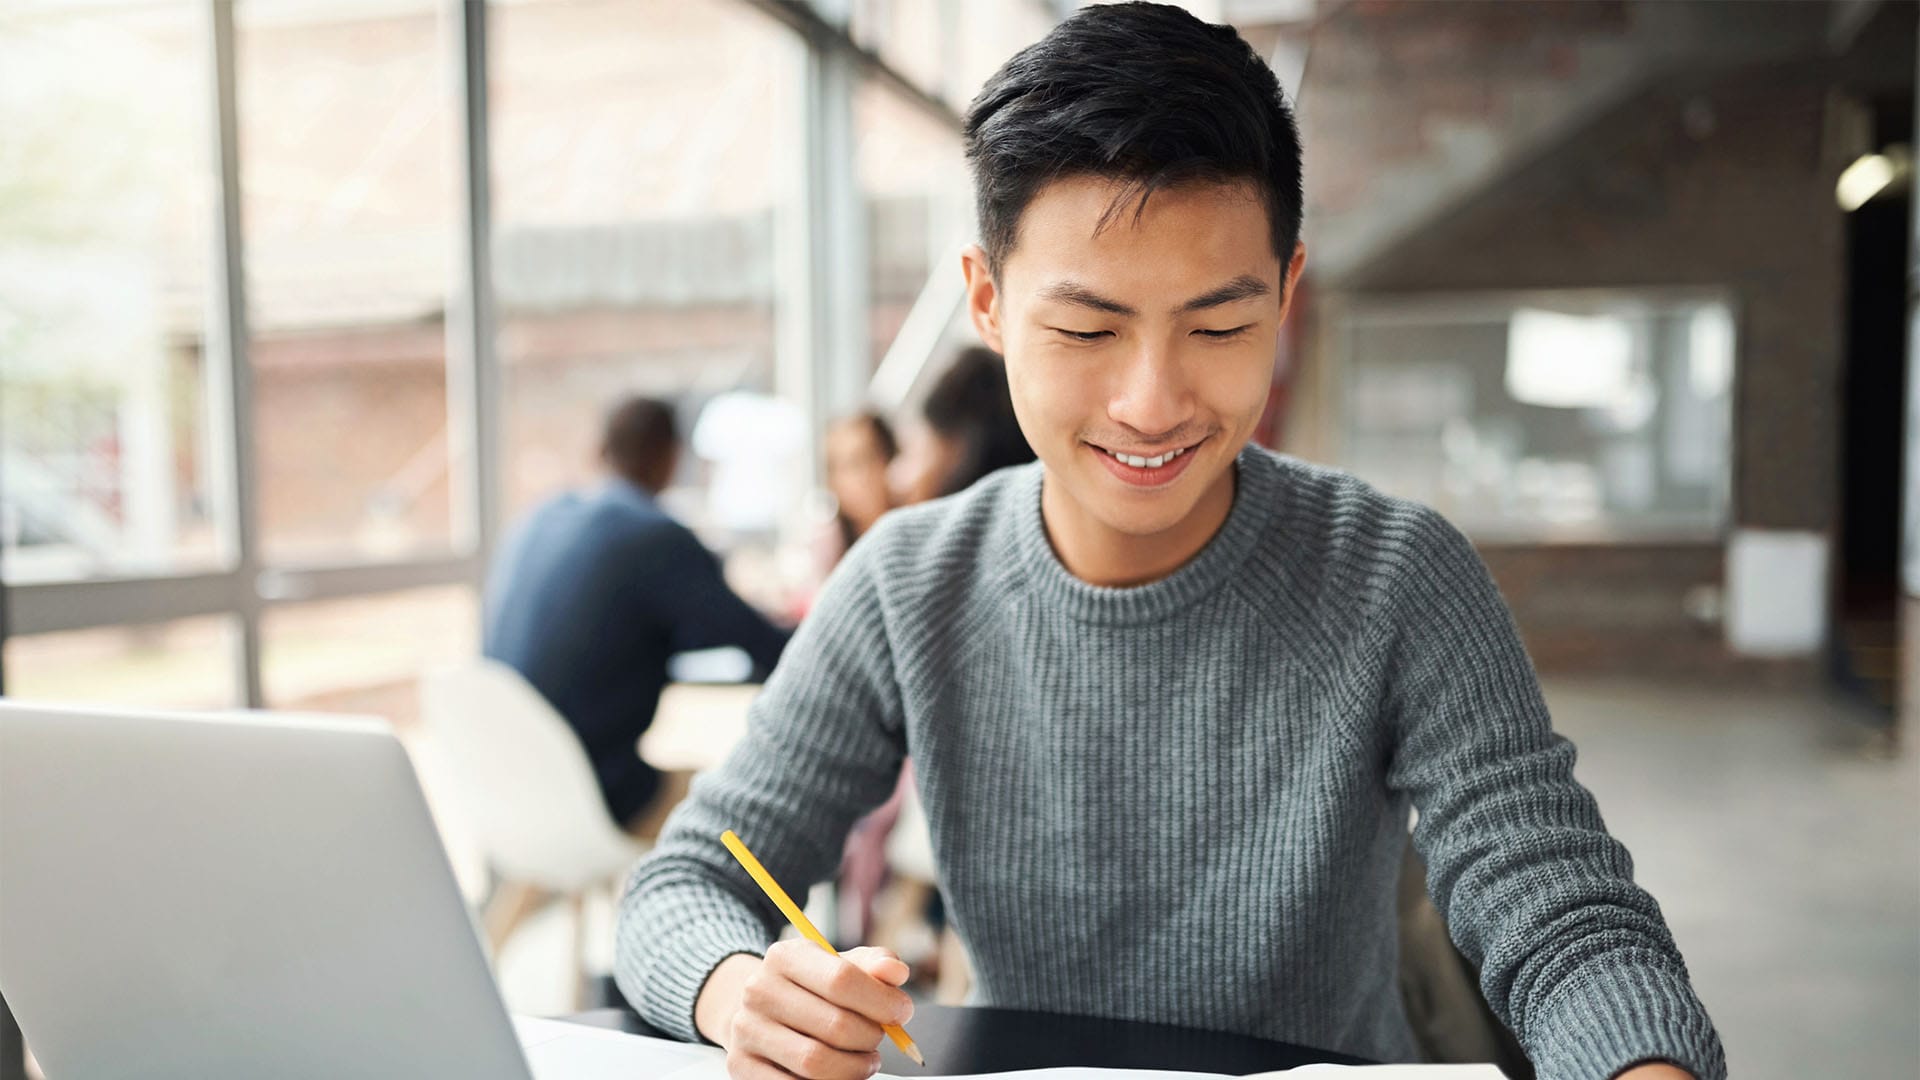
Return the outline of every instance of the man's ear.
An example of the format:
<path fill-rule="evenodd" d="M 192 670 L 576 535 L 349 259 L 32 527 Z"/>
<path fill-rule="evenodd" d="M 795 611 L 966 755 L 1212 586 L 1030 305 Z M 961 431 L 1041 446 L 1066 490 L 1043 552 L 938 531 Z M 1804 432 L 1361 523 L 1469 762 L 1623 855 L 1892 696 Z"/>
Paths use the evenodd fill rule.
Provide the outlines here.
<path fill-rule="evenodd" d="M 966 284 L 967 304 L 969 318 L 984 344 L 1003 356 L 1005 352 L 1001 327 L 998 288 L 990 271 L 986 254 L 978 244 L 966 246 L 962 253 L 962 269 Z"/>
<path fill-rule="evenodd" d="M 1306 246 L 1304 241 L 1298 241 L 1286 270 L 1281 299 L 1280 322 L 1284 323 L 1289 313 L 1291 304 L 1306 261 Z"/>

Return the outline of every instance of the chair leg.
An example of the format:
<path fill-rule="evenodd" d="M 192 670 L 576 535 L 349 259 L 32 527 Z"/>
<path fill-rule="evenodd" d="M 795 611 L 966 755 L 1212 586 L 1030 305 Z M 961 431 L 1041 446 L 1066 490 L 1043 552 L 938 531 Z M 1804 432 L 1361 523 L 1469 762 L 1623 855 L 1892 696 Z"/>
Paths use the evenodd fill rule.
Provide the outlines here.
<path fill-rule="evenodd" d="M 972 972 L 969 958 L 959 937 L 952 927 L 948 926 L 942 930 L 938 952 L 939 969 L 935 992 L 935 1002 L 940 1005 L 959 1006 L 965 1003 L 972 986 Z"/>
<path fill-rule="evenodd" d="M 572 918 L 572 936 L 570 953 L 572 980 L 572 1011 L 576 1013 L 584 1010 L 586 991 L 586 966 L 584 950 L 586 941 L 586 893 L 578 890 L 567 897 Z"/>
<path fill-rule="evenodd" d="M 496 956 L 509 938 L 526 920 L 551 898 L 547 893 L 535 886 L 521 882 L 501 882 L 488 903 L 482 917 L 482 921 L 490 951 Z"/>

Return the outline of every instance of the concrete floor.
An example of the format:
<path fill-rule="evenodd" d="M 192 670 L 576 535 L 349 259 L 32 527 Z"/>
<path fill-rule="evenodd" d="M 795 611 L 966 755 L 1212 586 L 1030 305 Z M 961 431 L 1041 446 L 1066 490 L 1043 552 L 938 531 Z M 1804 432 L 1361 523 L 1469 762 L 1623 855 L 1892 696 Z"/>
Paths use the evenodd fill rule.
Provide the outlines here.
<path fill-rule="evenodd" d="M 1766 691 L 1683 689 L 1630 682 L 1549 681 L 1546 688 L 1557 728 L 1580 747 L 1576 776 L 1595 793 L 1610 830 L 1630 847 L 1639 882 L 1659 900 L 1728 1051 L 1730 1075 L 1746 1080 L 1818 1077 L 1920 1078 L 1920 751 L 1889 759 L 1866 734 L 1859 706 L 1827 696 Z"/>

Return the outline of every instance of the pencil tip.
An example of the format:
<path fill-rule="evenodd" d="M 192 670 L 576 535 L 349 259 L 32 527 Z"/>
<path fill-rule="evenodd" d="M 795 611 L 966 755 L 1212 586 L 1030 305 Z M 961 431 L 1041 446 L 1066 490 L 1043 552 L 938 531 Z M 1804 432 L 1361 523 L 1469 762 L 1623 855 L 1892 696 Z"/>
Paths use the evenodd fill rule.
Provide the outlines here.
<path fill-rule="evenodd" d="M 907 1053 L 918 1066 L 925 1067 L 926 1063 L 924 1057 L 918 1049 L 916 1045 L 910 1045 L 907 1049 Z"/>

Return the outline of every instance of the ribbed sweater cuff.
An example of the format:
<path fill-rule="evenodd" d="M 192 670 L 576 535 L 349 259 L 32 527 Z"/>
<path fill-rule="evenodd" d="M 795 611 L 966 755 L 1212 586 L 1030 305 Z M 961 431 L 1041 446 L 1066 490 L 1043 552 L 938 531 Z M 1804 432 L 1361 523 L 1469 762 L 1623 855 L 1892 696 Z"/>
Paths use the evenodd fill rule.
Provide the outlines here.
<path fill-rule="evenodd" d="M 623 941 L 616 973 L 620 989 L 647 1023 L 680 1040 L 697 1043 L 706 1041 L 695 1026 L 695 1003 L 707 979 L 722 961 L 735 954 L 764 955 L 770 944 L 764 927 L 755 919 L 743 913 L 738 919 L 716 914 L 674 927 L 671 941 Z"/>
<path fill-rule="evenodd" d="M 1529 1052 L 1541 1080 L 1607 1080 L 1630 1066 L 1650 1061 L 1665 1061 L 1687 1070 L 1700 1080 L 1726 1080 L 1723 1046 L 1683 971 L 1637 966 L 1609 970 L 1577 972 L 1556 988 L 1543 1009 L 1528 1016 Z"/>

